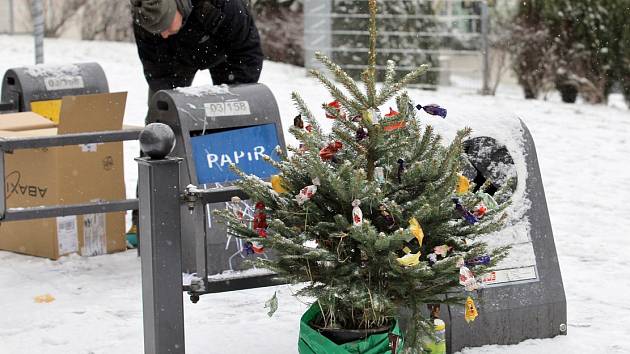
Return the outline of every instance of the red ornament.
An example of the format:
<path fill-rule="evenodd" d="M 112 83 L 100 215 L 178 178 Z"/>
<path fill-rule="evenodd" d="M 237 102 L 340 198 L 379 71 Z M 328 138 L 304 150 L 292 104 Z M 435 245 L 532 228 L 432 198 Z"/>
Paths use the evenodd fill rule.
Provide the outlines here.
<path fill-rule="evenodd" d="M 266 221 L 265 207 L 264 202 L 260 201 L 255 204 L 255 211 L 254 216 L 252 221 L 253 225 L 253 229 L 262 237 L 266 237 L 267 233 L 266 232 L 266 228 L 268 227 L 268 223 Z"/>
<path fill-rule="evenodd" d="M 394 110 L 390 107 L 389 109 L 389 113 L 385 114 L 385 117 L 389 117 L 387 118 L 393 117 L 400 114 L 400 113 Z"/>
<path fill-rule="evenodd" d="M 478 218 L 480 219 L 481 218 L 486 214 L 488 209 L 487 208 L 483 202 L 480 202 L 473 210 L 473 215 Z"/>
<path fill-rule="evenodd" d="M 343 146 L 343 144 L 339 141 L 335 141 L 320 150 L 319 155 L 321 159 L 325 161 L 332 160 L 334 156 Z"/>
<path fill-rule="evenodd" d="M 308 124 L 305 126 L 305 130 L 308 132 L 312 132 L 313 129 L 312 125 Z"/>
<path fill-rule="evenodd" d="M 251 248 L 254 254 L 260 254 L 264 253 L 264 246 L 261 245 L 257 243 L 252 243 Z"/>
<path fill-rule="evenodd" d="M 396 130 L 402 128 L 406 126 L 406 122 L 404 120 L 400 120 L 400 121 L 387 122 L 387 123 L 383 122 L 383 130 L 386 131 L 391 131 Z M 394 110 L 390 107 L 389 109 L 389 113 L 385 114 L 386 119 L 387 118 L 392 118 L 398 116 L 400 113 Z"/>
<path fill-rule="evenodd" d="M 259 236 L 259 237 L 264 238 L 268 237 L 267 236 L 267 232 L 266 229 L 262 228 L 260 228 L 256 230 Z"/>
<path fill-rule="evenodd" d="M 396 130 L 402 128 L 406 126 L 406 122 L 404 121 L 397 121 L 390 124 L 383 126 L 383 130 L 386 131 L 391 131 Z"/>
<path fill-rule="evenodd" d="M 336 100 L 325 105 L 325 107 L 332 108 L 335 112 L 336 110 L 336 115 L 330 114 L 328 110 L 326 112 L 326 118 L 332 119 L 336 119 L 341 113 L 341 104 Z"/>

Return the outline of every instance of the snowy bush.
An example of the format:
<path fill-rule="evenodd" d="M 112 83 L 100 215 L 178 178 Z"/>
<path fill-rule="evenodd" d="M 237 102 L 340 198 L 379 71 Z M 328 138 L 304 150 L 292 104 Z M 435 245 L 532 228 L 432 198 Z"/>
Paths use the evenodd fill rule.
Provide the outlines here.
<path fill-rule="evenodd" d="M 514 57 L 514 69 L 525 92 L 526 97 L 533 98 L 555 86 L 563 95 L 563 100 L 567 91 L 578 91 L 585 101 L 592 103 L 604 103 L 616 82 L 624 82 L 624 68 L 627 68 L 627 41 L 621 40 L 630 13 L 630 5 L 627 0 L 526 0 L 521 3 L 511 31 L 512 53 Z"/>
<path fill-rule="evenodd" d="M 525 98 L 531 99 L 538 97 L 540 93 L 547 91 L 554 75 L 554 64 L 557 60 L 556 55 L 557 50 L 551 38 L 551 34 L 544 24 L 542 15 L 543 1 L 530 1 L 521 2 L 511 30 L 508 48 L 513 57 L 513 68 L 516 74 L 519 84 L 523 87 Z"/>
<path fill-rule="evenodd" d="M 304 25 L 304 20 L 301 0 L 252 0 L 250 4 L 261 38 L 262 49 L 266 59 L 274 61 L 287 63 L 302 66 L 304 65 L 303 35 Z"/>

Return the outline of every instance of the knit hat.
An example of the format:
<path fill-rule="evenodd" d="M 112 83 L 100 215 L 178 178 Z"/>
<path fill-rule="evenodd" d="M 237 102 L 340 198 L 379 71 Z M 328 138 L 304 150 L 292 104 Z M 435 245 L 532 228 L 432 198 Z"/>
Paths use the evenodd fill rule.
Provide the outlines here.
<path fill-rule="evenodd" d="M 152 33 L 159 33 L 164 31 L 169 28 L 174 19 L 177 8 L 175 0 L 131 0 L 131 7 L 134 21 L 148 31 Z"/>

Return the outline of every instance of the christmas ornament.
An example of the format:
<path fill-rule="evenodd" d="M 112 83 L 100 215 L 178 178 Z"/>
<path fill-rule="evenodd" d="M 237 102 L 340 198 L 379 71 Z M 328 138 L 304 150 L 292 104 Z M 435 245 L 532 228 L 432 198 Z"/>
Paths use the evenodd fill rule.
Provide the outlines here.
<path fill-rule="evenodd" d="M 466 221 L 470 224 L 474 224 L 478 222 L 479 220 L 472 214 L 467 210 L 465 209 L 461 203 L 460 199 L 456 197 L 452 199 L 456 206 L 455 208 Z"/>
<path fill-rule="evenodd" d="M 389 113 L 385 114 L 385 117 L 392 118 L 390 117 L 394 117 L 400 114 L 398 113 L 400 112 L 398 112 L 394 110 L 390 107 L 389 109 Z"/>
<path fill-rule="evenodd" d="M 470 296 L 468 296 L 466 301 L 465 308 L 465 319 L 467 323 L 471 323 L 470 322 L 475 320 L 478 315 L 478 313 L 473 300 Z"/>
<path fill-rule="evenodd" d="M 396 122 L 388 123 L 388 124 L 383 126 L 383 130 L 389 132 L 389 131 L 393 131 L 404 127 L 406 126 L 406 122 L 404 121 L 394 121 Z"/>
<path fill-rule="evenodd" d="M 268 225 L 266 221 L 265 206 L 264 202 L 260 201 L 258 201 L 255 205 L 255 211 L 252 224 L 254 229 L 258 229 L 262 228 L 267 229 Z"/>
<path fill-rule="evenodd" d="M 299 193 L 296 197 L 296 202 L 300 205 L 301 205 L 308 200 L 310 200 L 317 190 L 317 186 L 321 185 L 320 184 L 319 178 L 316 178 L 312 180 L 313 184 L 305 187 L 301 189 Z"/>
<path fill-rule="evenodd" d="M 420 263 L 419 259 L 422 253 L 418 252 L 416 253 L 410 253 L 403 256 L 404 257 L 397 258 L 398 263 L 402 266 L 407 266 L 405 267 L 414 266 Z"/>
<path fill-rule="evenodd" d="M 409 228 L 411 232 L 416 238 L 418 241 L 418 246 L 421 247 L 424 236 L 423 230 L 422 229 L 419 223 L 415 217 L 412 217 L 409 221 Z"/>
<path fill-rule="evenodd" d="M 311 124 L 309 124 L 305 126 L 305 130 L 310 133 L 311 131 L 312 133 L 313 128 Z"/>
<path fill-rule="evenodd" d="M 361 203 L 361 201 L 357 199 L 352 202 L 353 209 L 352 212 L 353 225 L 356 226 L 360 226 L 362 225 L 363 217 L 362 211 L 359 206 Z"/>
<path fill-rule="evenodd" d="M 423 110 L 427 113 L 431 115 L 435 115 L 439 116 L 443 118 L 446 118 L 447 112 L 447 110 L 435 104 L 431 104 L 423 106 L 419 104 L 415 107 L 419 110 Z"/>
<path fill-rule="evenodd" d="M 278 193 L 285 193 L 288 191 L 283 187 L 284 179 L 279 175 L 273 175 L 270 180 L 272 187 L 273 190 Z"/>
<path fill-rule="evenodd" d="M 293 125 L 297 128 L 302 129 L 304 128 L 304 123 L 302 119 L 300 114 L 299 114 L 294 117 Z"/>
<path fill-rule="evenodd" d="M 470 260 L 466 260 L 464 264 L 468 267 L 472 267 L 482 265 L 486 266 L 490 264 L 491 259 L 489 255 L 485 255 L 477 257 L 476 257 Z"/>
<path fill-rule="evenodd" d="M 464 194 L 469 191 L 470 186 L 470 182 L 468 178 L 460 174 L 459 176 L 458 174 L 458 182 L 456 188 L 456 194 L 460 195 Z"/>
<path fill-rule="evenodd" d="M 430 253 L 427 257 L 430 263 L 433 264 L 437 262 L 437 255 L 434 253 Z"/>
<path fill-rule="evenodd" d="M 325 113 L 326 118 L 332 119 L 336 119 L 338 117 L 343 118 L 341 115 L 341 104 L 336 100 L 335 100 L 323 106 L 326 111 L 326 115 Z M 336 113 L 334 114 L 329 113 L 330 111 L 331 110 Z"/>
<path fill-rule="evenodd" d="M 384 183 L 385 179 L 384 175 L 384 171 L 383 167 L 375 167 L 374 170 L 374 179 L 380 184 Z"/>
<path fill-rule="evenodd" d="M 464 286 L 467 291 L 473 291 L 478 289 L 478 284 L 473 274 L 470 270 L 469 268 L 464 265 L 460 267 L 460 272 L 459 281 L 460 285 Z"/>
<path fill-rule="evenodd" d="M 404 171 L 405 167 L 404 166 L 404 160 L 399 158 L 397 162 L 399 166 L 398 167 L 397 178 L 399 183 L 402 183 L 402 175 Z"/>
<path fill-rule="evenodd" d="M 368 131 L 367 129 L 363 127 L 359 127 L 356 132 L 356 141 L 361 141 L 368 137 Z"/>
<path fill-rule="evenodd" d="M 442 246 L 438 246 L 434 247 L 434 253 L 442 257 L 446 257 L 448 251 L 449 251 L 453 248 L 447 245 L 440 245 Z"/>
<path fill-rule="evenodd" d="M 384 220 L 385 225 L 388 230 L 391 230 L 394 226 L 395 228 L 395 221 L 393 217 L 386 209 L 385 205 L 381 204 L 380 206 L 379 204 L 379 209 L 380 213 Z"/>
<path fill-rule="evenodd" d="M 481 202 L 475 206 L 473 210 L 473 214 L 476 218 L 481 219 L 486 213 L 488 209 L 487 208 L 483 202 Z"/>
<path fill-rule="evenodd" d="M 490 194 L 481 191 L 476 193 L 476 196 L 479 197 L 486 207 L 490 210 L 494 209 L 498 207 L 498 203 L 496 201 Z"/>
<path fill-rule="evenodd" d="M 258 228 L 260 229 L 256 229 L 256 231 L 259 237 L 264 238 L 268 237 L 267 236 L 267 232 L 265 228 Z"/>
<path fill-rule="evenodd" d="M 371 108 L 362 113 L 364 120 L 365 120 L 369 123 L 375 124 L 373 125 L 379 124 L 380 120 L 380 113 L 377 109 Z"/>
<path fill-rule="evenodd" d="M 390 109 L 389 113 L 385 114 L 385 117 L 388 118 L 388 121 L 383 123 L 383 130 L 386 131 L 391 131 L 399 129 L 405 127 L 406 123 L 404 120 L 394 120 L 392 119 L 400 114 L 400 113 L 394 110 L 390 107 L 389 109 Z"/>
<path fill-rule="evenodd" d="M 360 256 L 361 262 L 360 266 L 363 268 L 367 267 L 368 263 L 368 259 L 369 259 L 366 251 L 365 250 L 361 250 L 360 252 Z"/>
<path fill-rule="evenodd" d="M 251 251 L 254 252 L 249 254 L 260 254 L 264 253 L 264 248 L 260 243 L 256 242 L 251 242 Z"/>
<path fill-rule="evenodd" d="M 253 249 L 253 244 L 251 241 L 247 241 L 244 246 L 243 251 L 246 255 L 251 255 L 255 253 Z"/>
<path fill-rule="evenodd" d="M 325 146 L 327 147 L 322 148 L 319 153 L 320 158 L 325 161 L 332 160 L 335 156 L 335 155 L 343 146 L 343 144 L 339 141 L 335 141 Z"/>
<path fill-rule="evenodd" d="M 237 196 L 231 197 L 231 201 L 229 206 L 232 213 L 242 224 L 244 216 L 244 215 L 241 203 L 241 199 Z"/>

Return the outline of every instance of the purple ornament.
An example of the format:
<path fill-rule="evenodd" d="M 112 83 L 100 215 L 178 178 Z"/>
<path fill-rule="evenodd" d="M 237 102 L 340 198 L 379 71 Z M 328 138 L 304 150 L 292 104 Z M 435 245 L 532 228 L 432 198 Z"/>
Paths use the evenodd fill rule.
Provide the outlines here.
<path fill-rule="evenodd" d="M 443 118 L 446 118 L 447 114 L 447 109 L 443 108 L 436 104 L 431 104 L 423 106 L 419 104 L 415 107 L 419 110 L 423 110 L 427 113 L 431 115 L 435 115 L 439 116 Z"/>
<path fill-rule="evenodd" d="M 491 260 L 489 255 L 484 255 L 482 256 L 476 257 L 470 260 L 466 260 L 464 264 L 468 267 L 471 267 L 481 265 L 485 265 L 485 266 L 489 265 Z"/>
<path fill-rule="evenodd" d="M 255 253 L 253 248 L 253 244 L 252 243 L 248 241 L 244 246 L 243 252 L 247 255 L 251 255 Z"/>
<path fill-rule="evenodd" d="M 368 132 L 366 128 L 362 127 L 361 127 L 357 129 L 356 134 L 356 141 L 361 141 L 364 139 L 368 137 Z"/>
<path fill-rule="evenodd" d="M 403 159 L 399 159 L 397 162 L 399 165 L 397 173 L 397 178 L 399 183 L 402 183 L 402 175 L 404 171 L 405 167 L 404 166 L 404 161 Z"/>
<path fill-rule="evenodd" d="M 456 197 L 452 199 L 455 204 L 455 208 L 466 221 L 470 224 L 474 224 L 478 222 L 479 221 L 474 215 L 464 208 L 460 201 L 460 199 Z"/>

